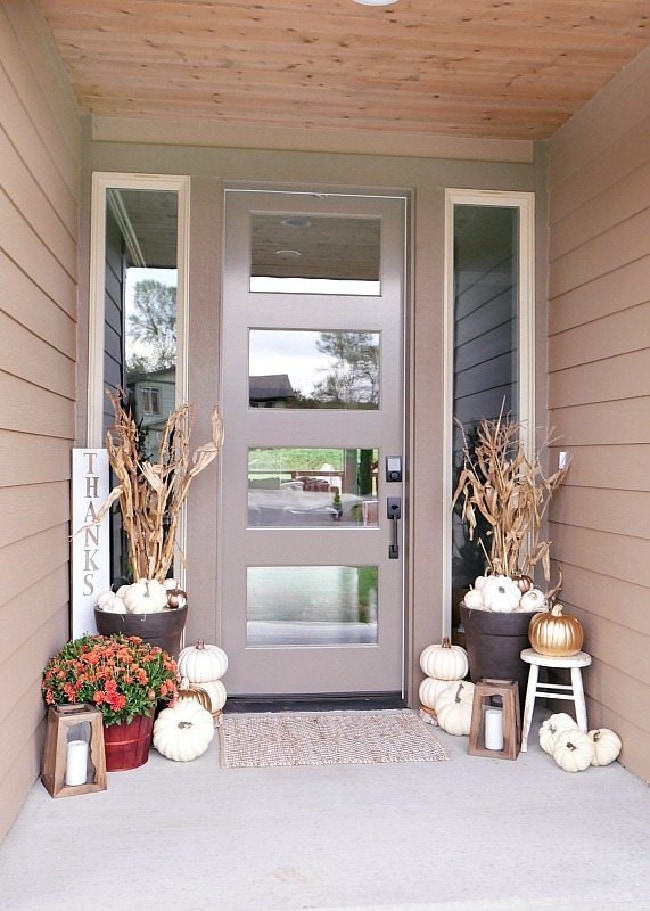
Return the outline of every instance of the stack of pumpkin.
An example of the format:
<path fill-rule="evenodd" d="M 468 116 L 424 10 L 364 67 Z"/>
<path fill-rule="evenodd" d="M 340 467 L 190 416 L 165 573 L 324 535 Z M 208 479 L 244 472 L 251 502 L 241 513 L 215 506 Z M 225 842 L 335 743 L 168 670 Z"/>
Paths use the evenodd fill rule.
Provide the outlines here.
<path fill-rule="evenodd" d="M 199 639 L 195 645 L 186 647 L 179 654 L 178 665 L 181 678 L 181 693 L 187 698 L 193 698 L 205 707 L 211 713 L 215 727 L 221 722 L 223 708 L 227 698 L 227 692 L 221 679 L 228 669 L 228 659 L 226 654 L 220 647 L 206 643 Z"/>
<path fill-rule="evenodd" d="M 622 747 L 621 740 L 615 732 L 607 729 L 592 730 L 587 733 L 580 731 L 576 722 L 571 716 L 565 713 L 555 713 L 543 722 L 540 728 L 540 744 L 543 750 L 550 755 L 563 770 L 571 772 L 582 771 L 591 766 L 604 766 L 614 761 L 618 756 Z"/>
<path fill-rule="evenodd" d="M 175 761 L 189 761 L 199 757 L 206 751 L 214 735 L 214 728 L 220 724 L 227 694 L 221 679 L 228 667 L 228 658 L 222 649 L 199 640 L 195 646 L 184 647 L 179 654 L 178 665 L 181 682 L 177 704 L 160 712 L 154 726 L 153 745 L 163 756 Z"/>
<path fill-rule="evenodd" d="M 420 685 L 419 694 L 421 705 L 420 716 L 427 722 L 437 724 L 448 733 L 459 736 L 468 735 L 470 731 L 474 691 L 474 684 L 464 679 L 468 672 L 468 662 L 467 653 L 463 647 L 453 645 L 447 637 L 439 644 L 431 645 L 424 649 L 420 657 L 420 668 L 426 676 Z"/>

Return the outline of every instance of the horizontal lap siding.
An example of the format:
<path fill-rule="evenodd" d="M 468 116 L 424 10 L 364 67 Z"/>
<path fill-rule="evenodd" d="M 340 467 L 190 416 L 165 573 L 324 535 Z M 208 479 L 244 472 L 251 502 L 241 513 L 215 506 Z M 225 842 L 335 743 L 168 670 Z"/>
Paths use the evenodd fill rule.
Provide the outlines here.
<path fill-rule="evenodd" d="M 0 395 L 3 405 L 0 421 L 0 572 L 3 582 L 0 598 L 0 690 L 5 696 L 0 713 L 0 742 L 6 746 L 0 753 L 0 839 L 6 833 L 39 771 L 44 710 L 40 692 L 40 677 L 47 658 L 67 640 L 69 601 L 69 510 L 71 450 L 75 439 L 78 193 L 80 121 L 34 0 L 0 2 L 0 280 L 4 291 L 0 302 Z"/>
<path fill-rule="evenodd" d="M 650 54 L 645 52 L 550 141 L 550 207 L 549 416 L 572 460 L 571 471 L 551 510 L 553 550 L 563 576 L 562 598 L 568 610 L 580 618 L 585 628 L 585 647 L 593 656 L 593 666 L 585 673 L 590 726 L 608 726 L 618 731 L 625 745 L 620 759 L 633 771 L 650 781 L 650 460 L 650 110 L 646 102 L 650 89 Z"/>

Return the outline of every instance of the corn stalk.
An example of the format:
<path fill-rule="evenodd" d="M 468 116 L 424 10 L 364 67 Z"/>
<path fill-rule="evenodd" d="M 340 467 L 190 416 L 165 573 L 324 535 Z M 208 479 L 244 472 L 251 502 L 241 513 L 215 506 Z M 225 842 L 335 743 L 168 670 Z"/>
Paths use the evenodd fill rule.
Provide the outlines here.
<path fill-rule="evenodd" d="M 134 581 L 144 578 L 164 581 L 172 564 L 179 522 L 192 480 L 212 462 L 221 450 L 223 438 L 223 421 L 216 405 L 212 415 L 212 440 L 190 453 L 190 439 L 192 412 L 190 404 L 183 404 L 169 415 L 161 437 L 155 462 L 140 460 L 139 430 L 132 416 L 124 409 L 122 395 L 106 391 L 114 410 L 114 423 L 106 432 L 106 444 L 109 461 L 117 482 L 97 514 L 96 522 L 100 521 L 114 503 L 119 505 L 123 526 L 128 542 Z"/>
<path fill-rule="evenodd" d="M 554 492 L 566 477 L 568 466 L 546 477 L 540 458 L 543 450 L 556 441 L 549 435 L 531 460 L 527 457 L 522 440 L 521 424 L 501 414 L 497 420 L 482 420 L 478 426 L 476 443 L 470 446 L 463 427 L 458 421 L 463 437 L 463 464 L 452 500 L 452 507 L 461 501 L 461 519 L 467 522 L 470 540 L 474 540 L 478 514 L 482 515 L 490 527 L 491 546 L 488 554 L 484 540 L 478 539 L 489 569 L 494 573 L 512 576 L 517 574 L 532 575 L 536 566 L 541 564 L 545 581 L 550 580 L 550 541 L 541 539 L 542 524 Z"/>

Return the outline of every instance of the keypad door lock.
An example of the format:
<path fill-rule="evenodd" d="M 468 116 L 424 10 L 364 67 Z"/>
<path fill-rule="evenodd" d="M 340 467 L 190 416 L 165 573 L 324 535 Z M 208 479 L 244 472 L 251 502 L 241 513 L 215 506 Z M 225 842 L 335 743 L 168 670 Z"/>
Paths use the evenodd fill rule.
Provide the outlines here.
<path fill-rule="evenodd" d="M 386 456 L 386 483 L 402 483 L 402 458 L 399 456 Z"/>

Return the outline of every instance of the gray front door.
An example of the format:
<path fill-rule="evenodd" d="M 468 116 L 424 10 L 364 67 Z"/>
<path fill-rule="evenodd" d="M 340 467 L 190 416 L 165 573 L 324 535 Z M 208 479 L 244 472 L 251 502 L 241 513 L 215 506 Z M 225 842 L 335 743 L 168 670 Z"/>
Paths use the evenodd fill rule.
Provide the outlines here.
<path fill-rule="evenodd" d="M 402 692 L 403 686 L 404 600 L 403 521 L 395 517 L 403 501 L 399 460 L 403 451 L 403 317 L 406 199 L 399 197 L 232 190 L 226 193 L 222 358 L 222 407 L 226 430 L 222 459 L 222 643 L 230 658 L 229 690 L 232 695 Z"/>

